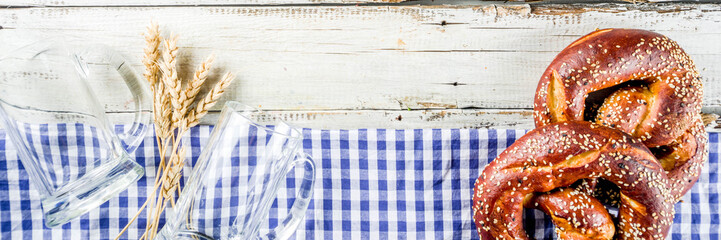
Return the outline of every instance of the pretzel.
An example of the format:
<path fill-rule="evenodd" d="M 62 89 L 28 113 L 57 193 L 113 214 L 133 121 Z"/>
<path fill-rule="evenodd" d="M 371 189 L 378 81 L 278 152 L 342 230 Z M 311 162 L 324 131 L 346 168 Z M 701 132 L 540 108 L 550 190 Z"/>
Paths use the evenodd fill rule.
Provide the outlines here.
<path fill-rule="evenodd" d="M 533 195 L 529 200 L 524 203 L 524 208 L 535 208 L 540 210 L 551 217 L 556 227 L 559 239 L 612 239 L 615 232 L 615 227 L 611 216 L 600 201 L 594 198 L 590 194 L 571 188 L 561 188 L 556 191 L 538 194 Z"/>
<path fill-rule="evenodd" d="M 538 85 L 535 98 L 533 115 L 537 127 L 564 121 L 579 121 L 584 119 L 588 107 L 587 103 L 588 95 L 600 90 L 615 90 L 598 109 L 597 114 L 589 119 L 608 126 L 617 128 L 639 139 L 656 154 L 671 178 L 674 199 L 679 200 L 697 180 L 706 157 L 707 136 L 700 119 L 703 92 L 702 83 L 694 64 L 685 52 L 673 41 L 662 35 L 649 31 L 630 29 L 606 29 L 595 31 L 577 40 L 561 51 L 545 71 Z"/>
<path fill-rule="evenodd" d="M 667 175 L 661 165 L 640 140 L 618 130 L 590 122 L 564 122 L 548 125 L 535 129 L 520 138 L 504 151 L 483 170 L 475 185 L 473 199 L 473 216 L 481 239 L 528 239 L 527 235 L 522 227 L 523 221 L 522 217 L 524 205 L 539 201 L 537 193 L 542 193 L 569 186 L 580 179 L 603 178 L 616 184 L 620 189 L 620 202 L 616 237 L 622 239 L 664 239 L 673 220 L 673 206 L 675 202 L 671 196 Z M 549 209 L 558 212 L 566 212 L 566 218 L 571 225 L 578 226 L 585 220 L 584 216 L 598 216 L 584 211 L 605 211 L 605 209 L 587 195 L 572 195 L 570 190 L 561 190 L 550 195 L 558 193 L 565 194 L 557 197 L 571 199 L 560 204 L 563 209 Z M 608 230 L 600 230 L 601 234 L 607 234 Z"/>

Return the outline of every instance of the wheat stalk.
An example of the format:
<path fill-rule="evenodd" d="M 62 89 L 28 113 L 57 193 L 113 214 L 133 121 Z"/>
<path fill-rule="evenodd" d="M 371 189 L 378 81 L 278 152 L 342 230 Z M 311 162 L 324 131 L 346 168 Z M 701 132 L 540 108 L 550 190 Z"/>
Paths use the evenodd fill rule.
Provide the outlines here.
<path fill-rule="evenodd" d="M 153 94 L 153 117 L 160 158 L 160 163 L 157 170 L 154 186 L 148 198 L 137 213 L 119 234 L 116 239 L 120 238 L 127 229 L 137 218 L 144 208 L 148 215 L 146 230 L 140 239 L 153 239 L 159 227 L 159 219 L 168 202 L 174 205 L 175 192 L 180 193 L 180 187 L 179 183 L 184 165 L 186 146 L 181 144 L 181 138 L 190 127 L 197 125 L 199 121 L 217 101 L 234 78 L 233 73 L 226 73 L 223 77 L 210 91 L 205 97 L 196 102 L 199 92 L 209 75 L 214 58 L 210 55 L 198 68 L 184 90 L 182 82 L 178 75 L 177 65 L 176 61 L 178 52 L 177 37 L 166 39 L 161 38 L 158 24 L 151 23 L 145 35 L 146 45 L 144 49 L 143 61 L 145 68 L 144 78 L 150 83 Z M 166 154 L 170 155 L 166 162 Z M 195 108 L 190 107 L 195 104 Z"/>

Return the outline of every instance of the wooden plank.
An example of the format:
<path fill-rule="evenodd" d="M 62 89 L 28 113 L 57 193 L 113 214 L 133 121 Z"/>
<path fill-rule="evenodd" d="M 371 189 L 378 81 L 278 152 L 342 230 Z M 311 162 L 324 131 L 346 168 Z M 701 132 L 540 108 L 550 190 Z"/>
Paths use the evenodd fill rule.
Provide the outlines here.
<path fill-rule="evenodd" d="M 83 6 L 217 6 L 228 5 L 232 6 L 247 5 L 307 5 L 330 4 L 346 4 L 379 3 L 397 3 L 407 1 L 405 0 L 231 0 L 155 0 L 151 1 L 143 0 L 6 0 L 0 3 L 0 6 L 19 7 L 29 7 L 33 6 L 52 7 Z"/>
<path fill-rule="evenodd" d="M 578 14 L 588 12 L 598 12 L 617 13 L 637 10 L 640 11 L 651 11 L 661 13 L 667 13 L 680 12 L 698 9 L 703 11 L 708 10 L 718 9 L 718 5 L 706 4 L 702 4 L 684 3 L 680 4 L 676 3 L 663 3 L 643 4 L 645 3 L 631 4 L 607 3 L 601 2 L 594 4 L 573 3 L 573 1 L 566 3 L 551 3 L 537 4 L 533 5 L 533 13 L 540 14 L 550 14 L 554 15 L 573 14 Z M 666 2 L 662 0 L 660 2 Z"/>
<path fill-rule="evenodd" d="M 6 0 L 0 3 L 0 6 L 7 7 L 57 7 L 80 6 L 253 6 L 276 5 L 315 5 L 362 4 L 396 4 L 401 3 L 425 5 L 478 5 L 480 1 L 472 0 L 231 0 L 156 0 L 152 1 L 140 0 Z M 713 3 L 713 0 L 619 0 L 617 1 L 609 0 L 595 2 L 600 3 L 607 2 L 612 3 L 625 2 L 636 5 L 646 3 L 682 2 L 693 3 Z M 554 3 L 565 4 L 571 4 L 576 3 L 579 1 L 567 0 L 552 0 L 548 1 L 540 0 L 511 0 L 507 2 L 526 2 L 536 4 Z M 497 0 L 483 0 L 489 2 L 494 3 L 503 2 Z"/>
<path fill-rule="evenodd" d="M 222 100 L 232 99 L 271 110 L 328 111 L 352 111 L 379 110 L 385 111 L 469 108 L 510 109 L 530 109 L 537 79 L 556 53 L 572 41 L 596 28 L 619 27 L 650 29 L 667 35 L 676 40 L 693 56 L 706 82 L 705 106 L 710 109 L 721 107 L 721 61 L 721 10 L 717 4 L 675 4 L 680 10 L 668 11 L 672 7 L 635 9 L 626 5 L 602 5 L 606 8 L 621 6 L 610 12 L 597 10 L 599 5 L 580 5 L 582 10 L 570 11 L 566 7 L 540 6 L 523 4 L 493 5 L 468 6 L 359 6 L 279 7 L 123 7 L 21 8 L 0 10 L 0 41 L 5 48 L 23 43 L 8 37 L 24 29 L 81 36 L 68 41 L 77 44 L 85 44 L 89 41 L 103 42 L 114 47 L 130 58 L 133 66 L 141 70 L 140 59 L 143 44 L 140 35 L 150 19 L 161 23 L 167 33 L 173 32 L 181 36 L 181 64 L 186 77 L 194 65 L 210 53 L 216 53 L 217 75 L 228 69 L 236 72 L 239 77 Z M 113 80 L 108 76 L 91 81 L 109 112 L 126 112 L 132 109 L 122 81 Z"/>

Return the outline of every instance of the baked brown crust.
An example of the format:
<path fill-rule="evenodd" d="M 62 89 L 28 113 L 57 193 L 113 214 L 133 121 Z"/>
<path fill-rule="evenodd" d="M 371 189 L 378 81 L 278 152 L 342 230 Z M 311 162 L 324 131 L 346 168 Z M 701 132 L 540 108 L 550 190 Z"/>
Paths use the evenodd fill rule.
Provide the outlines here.
<path fill-rule="evenodd" d="M 577 40 L 560 52 L 544 73 L 538 85 L 534 105 L 534 117 L 537 127 L 567 120 L 582 120 L 588 93 L 634 80 L 642 80 L 648 83 L 649 89 L 654 95 L 653 100 L 649 102 L 649 112 L 633 136 L 641 138 L 647 146 L 652 147 L 669 144 L 691 126 L 693 117 L 700 112 L 703 92 L 701 80 L 695 66 L 688 56 L 675 42 L 660 34 L 644 30 L 630 29 L 602 29 L 589 34 Z"/>
<path fill-rule="evenodd" d="M 588 96 L 592 92 L 613 87 L 620 87 L 608 97 L 599 108 L 594 120 L 601 124 L 619 129 L 641 140 L 649 148 L 662 155 L 674 157 L 662 159 L 665 166 L 675 166 L 667 169 L 673 184 L 674 198 L 678 200 L 690 189 L 697 180 L 706 157 L 707 134 L 703 126 L 699 126 L 703 92 L 702 81 L 694 64 L 688 55 L 675 42 L 660 34 L 644 30 L 630 29 L 602 29 L 589 34 L 577 40 L 561 51 L 545 71 L 537 87 L 534 105 L 534 119 L 537 127 L 544 126 L 555 122 L 583 120 Z M 644 86 L 625 86 L 632 81 L 640 82 Z"/>
<path fill-rule="evenodd" d="M 523 226 L 522 213 L 524 204 L 537 193 L 547 192 L 557 188 L 568 186 L 580 179 L 603 178 L 619 185 L 621 196 L 616 238 L 623 239 L 664 239 L 673 219 L 673 206 L 675 202 L 672 198 L 666 173 L 650 151 L 637 139 L 618 130 L 587 122 L 563 122 L 547 125 L 533 130 L 516 141 L 485 168 L 475 183 L 473 202 L 473 216 L 481 239 L 528 239 Z M 593 209 L 584 211 L 602 211 L 596 207 L 585 205 L 576 205 L 573 201 L 569 201 L 568 209 Z"/>
<path fill-rule="evenodd" d="M 694 125 L 690 128 L 674 142 L 666 147 L 668 154 L 664 156 L 661 152 L 656 154 L 657 158 L 667 172 L 670 181 L 672 197 L 678 202 L 693 186 L 698 179 L 702 170 L 704 163 L 708 156 L 707 143 L 708 145 L 708 138 L 702 121 L 700 116 L 694 121 Z"/>
<path fill-rule="evenodd" d="M 566 240 L 609 240 L 613 238 L 615 231 L 615 227 L 611 217 L 601 202 L 590 195 L 581 191 L 569 187 L 546 193 L 536 194 L 524 203 L 524 207 L 538 209 L 551 217 L 556 227 L 558 238 Z"/>

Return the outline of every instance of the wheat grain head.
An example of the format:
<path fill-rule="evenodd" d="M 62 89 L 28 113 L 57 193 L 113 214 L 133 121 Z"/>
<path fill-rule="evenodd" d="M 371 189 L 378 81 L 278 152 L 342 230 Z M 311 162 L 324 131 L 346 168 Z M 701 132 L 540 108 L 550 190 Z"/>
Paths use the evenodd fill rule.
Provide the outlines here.
<path fill-rule="evenodd" d="M 144 50 L 144 56 L 142 61 L 145 67 L 145 71 L 144 76 L 148 83 L 153 91 L 157 82 L 159 72 L 158 63 L 160 53 L 159 46 L 162 40 L 160 36 L 159 26 L 155 23 L 151 21 L 151 25 L 147 27 L 147 32 L 145 35 L 146 46 Z"/>
<path fill-rule="evenodd" d="M 179 78 L 178 79 L 176 61 L 178 48 L 176 44 L 177 42 L 177 37 L 172 37 L 163 42 L 165 50 L 163 52 L 163 60 L 160 65 L 160 69 L 162 73 L 162 80 L 166 87 L 167 92 L 170 96 L 170 101 L 172 105 L 173 113 L 171 118 L 174 125 L 180 121 L 181 116 L 180 112 L 182 100 L 184 98 L 184 94 L 181 95 L 182 85 Z"/>
<path fill-rule="evenodd" d="M 167 174 L 163 180 L 161 190 L 161 194 L 164 199 L 170 199 L 175 190 L 179 186 L 179 182 L 184 163 L 186 148 L 185 146 L 182 146 L 178 152 L 171 154 L 171 156 L 168 167 Z"/>
<path fill-rule="evenodd" d="M 200 119 L 205 115 L 212 106 L 216 104 L 218 100 L 225 90 L 235 78 L 235 77 L 232 73 L 228 72 L 223 77 L 211 90 L 201 101 L 199 101 L 194 110 L 188 114 L 188 119 L 185 128 L 189 128 L 198 124 Z"/>

